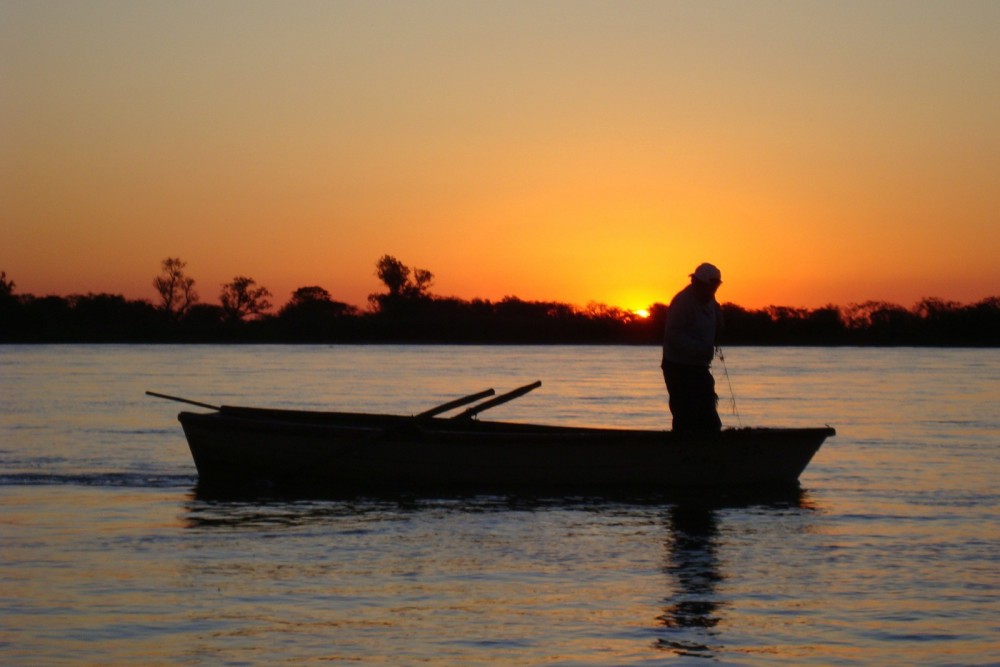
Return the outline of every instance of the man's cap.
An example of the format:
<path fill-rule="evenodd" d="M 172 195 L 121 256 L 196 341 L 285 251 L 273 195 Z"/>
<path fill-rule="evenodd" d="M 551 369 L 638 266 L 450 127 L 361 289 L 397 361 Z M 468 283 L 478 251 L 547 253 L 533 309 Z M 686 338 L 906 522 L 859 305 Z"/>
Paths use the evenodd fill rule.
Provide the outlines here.
<path fill-rule="evenodd" d="M 717 283 L 721 283 L 721 272 L 717 267 L 710 263 L 702 263 L 696 268 L 694 272 L 690 275 L 700 281 L 711 284 Z"/>

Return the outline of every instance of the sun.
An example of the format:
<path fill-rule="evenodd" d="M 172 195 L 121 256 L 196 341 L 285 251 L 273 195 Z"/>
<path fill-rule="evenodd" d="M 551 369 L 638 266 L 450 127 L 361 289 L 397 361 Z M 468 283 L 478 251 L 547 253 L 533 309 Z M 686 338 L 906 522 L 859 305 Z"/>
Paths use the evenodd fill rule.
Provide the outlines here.
<path fill-rule="evenodd" d="M 646 319 L 650 316 L 650 312 L 645 308 L 633 309 L 632 313 L 642 319 Z"/>

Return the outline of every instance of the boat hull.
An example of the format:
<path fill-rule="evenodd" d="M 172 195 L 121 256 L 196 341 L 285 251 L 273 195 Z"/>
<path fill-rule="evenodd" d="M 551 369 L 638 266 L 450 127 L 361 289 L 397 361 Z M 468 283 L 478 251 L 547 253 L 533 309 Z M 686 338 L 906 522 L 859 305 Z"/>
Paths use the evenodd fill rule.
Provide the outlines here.
<path fill-rule="evenodd" d="M 665 431 L 583 428 L 440 419 L 418 420 L 400 416 L 291 412 L 228 407 L 211 414 L 183 412 L 179 416 L 203 486 L 264 485 L 277 488 L 318 490 L 330 493 L 367 491 L 418 492 L 431 490 L 484 491 L 524 489 L 554 491 L 583 490 L 669 491 L 687 489 L 793 486 L 826 438 L 835 434 L 833 428 L 771 429 L 733 429 L 705 436 L 683 435 Z"/>

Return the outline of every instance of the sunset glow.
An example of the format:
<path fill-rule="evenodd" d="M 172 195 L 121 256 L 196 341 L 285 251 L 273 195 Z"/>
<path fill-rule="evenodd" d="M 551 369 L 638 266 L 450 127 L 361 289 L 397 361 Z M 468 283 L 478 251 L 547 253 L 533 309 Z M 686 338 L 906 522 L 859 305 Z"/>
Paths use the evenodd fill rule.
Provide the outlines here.
<path fill-rule="evenodd" d="M 719 299 L 752 308 L 774 304 L 807 307 L 885 299 L 908 306 L 927 296 L 969 302 L 1000 293 L 1000 123 L 1000 39 L 1000 2 L 924 3 L 881 1 L 860 4 L 531 2 L 287 3 L 217 0 L 203 3 L 55 2 L 0 5 L 2 152 L 0 159 L 0 266 L 22 294 L 109 292 L 150 299 L 161 259 L 180 256 L 206 302 L 236 275 L 251 275 L 283 304 L 297 287 L 320 284 L 336 299 L 360 306 L 379 288 L 373 264 L 384 253 L 434 273 L 433 294 L 463 298 L 550 300 L 581 305 L 596 301 L 636 312 L 670 299 L 698 263 L 710 260 L 724 271 Z"/>

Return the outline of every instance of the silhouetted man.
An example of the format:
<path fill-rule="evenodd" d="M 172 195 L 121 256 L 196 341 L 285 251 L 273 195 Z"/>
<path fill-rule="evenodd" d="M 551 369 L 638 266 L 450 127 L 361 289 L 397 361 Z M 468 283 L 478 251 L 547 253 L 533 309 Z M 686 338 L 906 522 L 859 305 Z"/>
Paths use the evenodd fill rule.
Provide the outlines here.
<path fill-rule="evenodd" d="M 714 296 L 721 282 L 721 271 L 712 264 L 702 263 L 690 276 L 691 282 L 673 298 L 667 311 L 663 345 L 662 369 L 669 396 L 669 405 L 673 418 L 673 431 L 717 432 L 722 428 L 718 413 L 714 379 L 710 371 L 717 338 L 722 328 L 722 312 Z"/>

